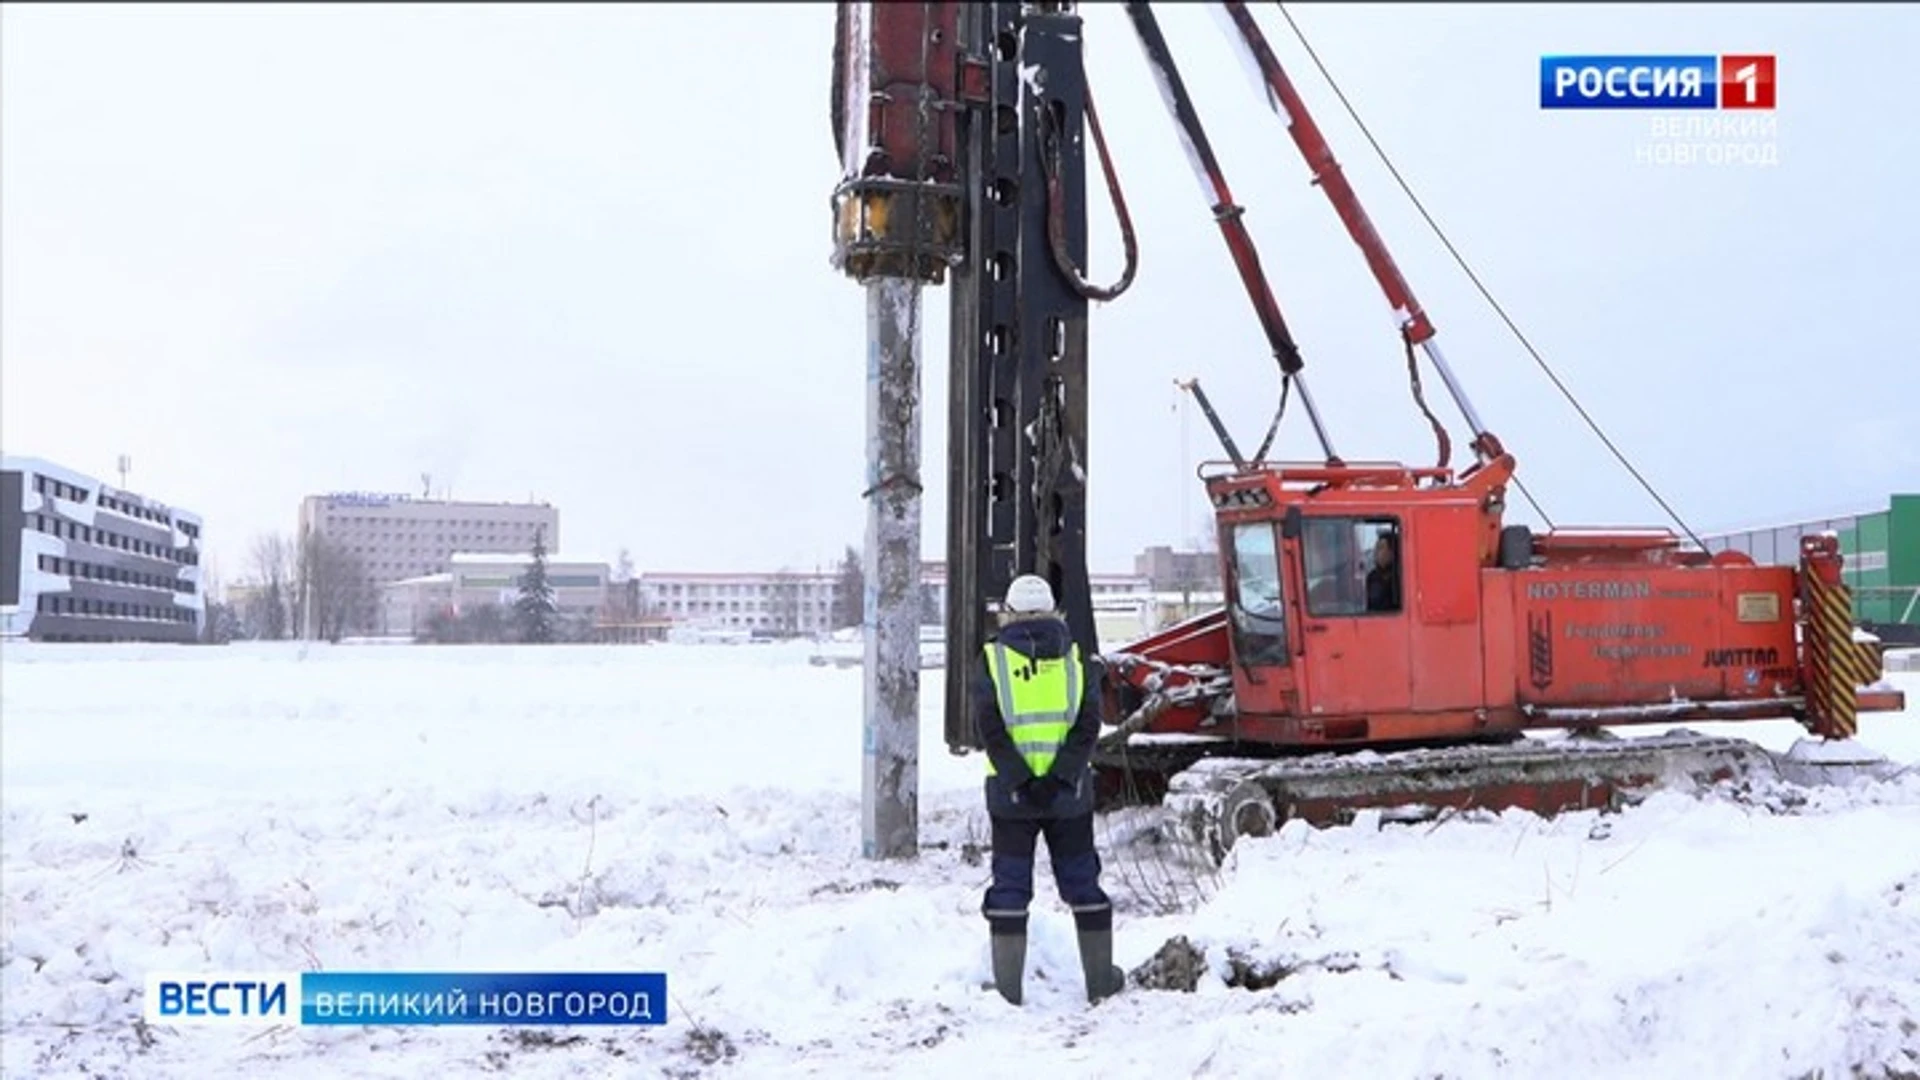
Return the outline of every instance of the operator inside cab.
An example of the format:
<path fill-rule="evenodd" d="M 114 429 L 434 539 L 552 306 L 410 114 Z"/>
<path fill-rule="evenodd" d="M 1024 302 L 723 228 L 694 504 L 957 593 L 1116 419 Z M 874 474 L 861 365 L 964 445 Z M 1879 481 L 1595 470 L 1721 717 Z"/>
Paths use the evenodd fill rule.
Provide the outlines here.
<path fill-rule="evenodd" d="M 1397 612 L 1401 607 L 1400 578 L 1397 556 L 1397 534 L 1383 531 L 1377 538 L 1373 552 L 1373 566 L 1366 574 L 1366 610 L 1370 612 Z"/>

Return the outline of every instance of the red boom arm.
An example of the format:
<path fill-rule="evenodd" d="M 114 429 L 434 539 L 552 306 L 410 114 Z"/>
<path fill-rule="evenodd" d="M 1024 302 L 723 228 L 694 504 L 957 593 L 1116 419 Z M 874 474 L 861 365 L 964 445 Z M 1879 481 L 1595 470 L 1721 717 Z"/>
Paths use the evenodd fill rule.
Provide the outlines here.
<path fill-rule="evenodd" d="M 1269 104 L 1284 118 L 1291 137 L 1305 159 L 1317 185 L 1323 189 L 1349 233 L 1360 249 L 1392 308 L 1407 344 L 1420 346 L 1433 363 L 1475 435 L 1474 450 L 1485 461 L 1505 453 L 1498 440 L 1487 431 L 1433 340 L 1436 332 L 1344 176 L 1328 144 L 1243 2 L 1227 0 L 1222 4 L 1268 88 Z"/>
<path fill-rule="evenodd" d="M 1243 3 L 1231 0 L 1223 5 L 1238 29 L 1270 89 L 1270 101 L 1287 122 L 1288 131 L 1312 171 L 1314 182 L 1323 189 L 1355 243 L 1360 247 L 1373 274 L 1402 323 L 1402 328 L 1411 342 L 1418 345 L 1434 335 L 1433 328 L 1346 179 L 1329 146 Z"/>

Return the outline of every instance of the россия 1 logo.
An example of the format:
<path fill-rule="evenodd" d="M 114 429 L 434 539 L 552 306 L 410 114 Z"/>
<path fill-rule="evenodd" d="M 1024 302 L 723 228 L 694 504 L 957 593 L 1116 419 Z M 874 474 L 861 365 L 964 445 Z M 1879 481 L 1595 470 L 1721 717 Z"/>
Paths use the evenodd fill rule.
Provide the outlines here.
<path fill-rule="evenodd" d="M 1774 109 L 1776 104 L 1775 55 L 1746 54 L 1738 55 L 1611 56 L 1541 56 L 1540 105 L 1547 109 Z"/>

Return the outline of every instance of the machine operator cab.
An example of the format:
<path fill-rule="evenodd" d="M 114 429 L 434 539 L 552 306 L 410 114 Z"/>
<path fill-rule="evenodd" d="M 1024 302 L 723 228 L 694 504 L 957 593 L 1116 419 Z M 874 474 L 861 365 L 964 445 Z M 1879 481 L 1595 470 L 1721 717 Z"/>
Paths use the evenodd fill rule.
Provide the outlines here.
<path fill-rule="evenodd" d="M 1329 509 L 1309 514 L 1296 511 L 1259 520 L 1235 519 L 1224 524 L 1222 542 L 1229 551 L 1228 607 L 1242 708 L 1253 712 L 1328 717 L 1364 717 L 1373 713 L 1402 712 L 1413 706 L 1412 631 L 1405 603 L 1407 531 L 1402 514 Z"/>
<path fill-rule="evenodd" d="M 1309 612 L 1320 617 L 1397 613 L 1400 609 L 1399 524 L 1394 518 L 1306 518 L 1302 542 Z"/>
<path fill-rule="evenodd" d="M 1316 618 L 1400 613 L 1402 592 L 1401 535 L 1398 521 L 1392 518 L 1304 518 L 1301 549 L 1308 610 Z M 1273 652 L 1275 658 L 1261 661 L 1242 654 L 1251 663 L 1286 663 L 1286 620 L 1280 539 L 1274 522 L 1238 522 L 1230 527 L 1230 548 L 1233 558 L 1231 607 L 1234 627 L 1255 653 Z"/>

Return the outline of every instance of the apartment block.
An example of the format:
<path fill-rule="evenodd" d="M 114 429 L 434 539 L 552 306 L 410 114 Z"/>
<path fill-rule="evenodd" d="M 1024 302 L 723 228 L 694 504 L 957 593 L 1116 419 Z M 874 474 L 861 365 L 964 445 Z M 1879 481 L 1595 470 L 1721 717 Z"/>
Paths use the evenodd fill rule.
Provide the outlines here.
<path fill-rule="evenodd" d="M 397 581 L 449 572 L 454 553 L 521 554 L 531 550 L 537 530 L 544 530 L 544 544 L 549 551 L 559 548 L 558 509 L 547 503 L 468 502 L 415 498 L 403 494 L 335 493 L 303 498 L 299 516 L 300 535 L 316 534 L 335 542 L 360 559 L 377 589 Z"/>
<path fill-rule="evenodd" d="M 139 494 L 109 486 L 93 477 L 35 457 L 0 457 L 0 628 L 6 636 L 58 642 L 192 642 L 199 637 L 204 616 L 200 563 L 202 521 L 199 516 Z"/>

